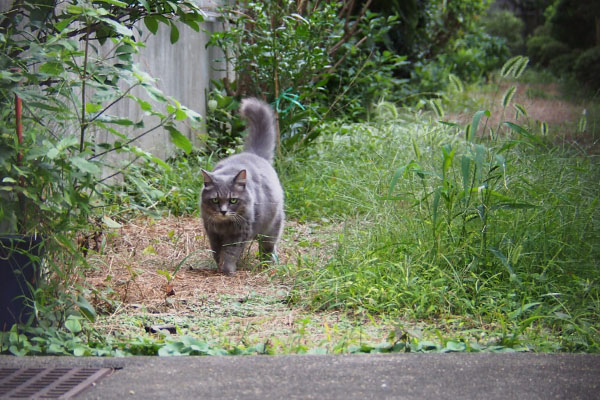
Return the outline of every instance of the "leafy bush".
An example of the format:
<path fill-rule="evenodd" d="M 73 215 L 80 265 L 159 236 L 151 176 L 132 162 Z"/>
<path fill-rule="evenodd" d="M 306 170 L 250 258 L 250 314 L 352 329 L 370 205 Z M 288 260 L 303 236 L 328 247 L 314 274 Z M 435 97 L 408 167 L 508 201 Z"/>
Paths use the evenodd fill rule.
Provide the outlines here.
<path fill-rule="evenodd" d="M 523 21 L 508 10 L 495 10 L 484 15 L 481 19 L 481 23 L 489 35 L 497 37 L 504 38 L 508 47 L 513 54 L 519 53 L 524 50 L 523 30 L 525 25 Z"/>
<path fill-rule="evenodd" d="M 208 45 L 221 48 L 225 55 L 223 69 L 232 62 L 231 56 L 235 55 L 235 78 L 229 76 L 215 84 L 215 90 L 210 95 L 217 103 L 210 116 L 209 132 L 219 144 L 233 144 L 239 134 L 234 105 L 244 96 L 260 96 L 274 105 L 278 119 L 278 126 L 283 144 L 288 147 L 314 139 L 320 133 L 315 124 L 334 115 L 349 115 L 353 118 L 366 115 L 371 104 L 385 91 L 394 92 L 401 82 L 392 77 L 393 69 L 403 62 L 402 58 L 388 52 L 378 50 L 377 45 L 397 22 L 394 16 L 384 18 L 363 8 L 356 16 L 346 2 L 319 2 L 313 8 L 291 0 L 270 0 L 262 2 L 249 2 L 242 6 L 225 7 L 221 12 L 230 23 L 229 29 L 212 35 Z"/>
<path fill-rule="evenodd" d="M 575 63 L 574 70 L 576 76 L 578 80 L 596 90 L 600 89 L 600 75 L 599 71 L 600 61 L 600 46 L 597 46 L 584 51 L 577 59 Z"/>
<path fill-rule="evenodd" d="M 552 59 L 568 54 L 571 50 L 567 45 L 549 36 L 532 36 L 527 41 L 527 52 L 533 63 L 545 67 L 549 65 Z"/>
<path fill-rule="evenodd" d="M 453 74 L 467 82 L 472 82 L 478 80 L 500 67 L 509 56 L 509 51 L 505 44 L 505 39 L 491 36 L 480 29 L 478 29 L 456 40 L 448 50 L 437 56 L 434 60 L 415 63 L 410 85 L 416 89 L 417 93 L 434 93 L 444 89 L 447 84 L 449 75 Z"/>
<path fill-rule="evenodd" d="M 576 49 L 569 52 L 555 57 L 550 60 L 548 67 L 553 74 L 558 77 L 570 75 L 573 71 L 576 61 L 583 51 L 579 49 Z"/>
<path fill-rule="evenodd" d="M 107 177 L 101 177 L 104 167 L 121 174 L 128 165 L 111 162 L 108 153 L 125 151 L 133 160 L 142 158 L 168 169 L 165 163 L 135 146 L 135 139 L 162 127 L 168 131 L 174 144 L 187 151 L 191 151 L 191 142 L 177 130 L 176 121 L 189 119 L 197 123 L 200 116 L 156 89 L 154 80 L 133 63 L 133 56 L 144 44 L 135 40 L 132 24 L 143 19 L 152 29 L 163 23 L 171 26 L 171 39 L 176 41 L 174 19 L 179 19 L 195 28 L 204 17 L 193 3 L 182 1 L 177 3 L 156 1 L 139 8 L 131 8 L 129 3 L 119 1 L 97 2 L 88 1 L 40 2 L 26 0 L 15 4 L 13 8 L 1 17 L 0 48 L 0 126 L 2 137 L 0 144 L 0 215 L 4 223 L 0 233 L 42 234 L 45 239 L 45 265 L 48 269 L 47 286 L 36 291 L 36 309 L 46 322 L 60 325 L 70 307 L 76 304 L 86 317 L 91 315 L 83 297 L 77 297 L 78 273 L 85 264 L 86 238 L 90 230 L 111 227 L 115 223 L 101 212 L 105 206 L 101 194 L 106 188 Z M 153 118 L 154 126 L 146 127 L 144 123 L 113 114 L 112 105 L 127 100 Z M 22 138 L 14 134 L 18 112 L 12 110 L 22 101 L 23 106 L 22 119 Z M 131 93 L 134 88 L 142 88 L 153 103 Z M 107 134 L 109 140 L 100 143 L 96 135 L 101 132 Z"/>

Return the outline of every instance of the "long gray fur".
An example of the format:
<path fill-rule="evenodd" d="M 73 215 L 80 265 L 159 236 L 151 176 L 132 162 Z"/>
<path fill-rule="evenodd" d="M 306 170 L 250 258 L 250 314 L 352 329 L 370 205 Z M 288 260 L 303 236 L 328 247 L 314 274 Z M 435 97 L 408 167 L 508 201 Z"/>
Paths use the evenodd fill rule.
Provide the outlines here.
<path fill-rule="evenodd" d="M 245 141 L 244 151 L 255 154 L 263 158 L 272 163 L 273 159 L 275 144 L 275 137 L 274 116 L 271 107 L 259 100 L 254 98 L 243 99 L 241 106 L 240 113 L 249 121 L 249 133 Z"/>
<path fill-rule="evenodd" d="M 273 112 L 269 105 L 257 99 L 243 99 L 240 112 L 249 122 L 249 131 L 243 152 L 219 161 L 211 173 L 203 170 L 204 183 L 201 206 L 204 225 L 219 271 L 228 274 L 234 273 L 241 254 L 246 244 L 255 239 L 259 239 L 259 249 L 263 257 L 276 252 L 276 245 L 281 235 L 284 222 L 283 191 L 276 172 L 271 165 L 275 146 L 275 130 Z"/>

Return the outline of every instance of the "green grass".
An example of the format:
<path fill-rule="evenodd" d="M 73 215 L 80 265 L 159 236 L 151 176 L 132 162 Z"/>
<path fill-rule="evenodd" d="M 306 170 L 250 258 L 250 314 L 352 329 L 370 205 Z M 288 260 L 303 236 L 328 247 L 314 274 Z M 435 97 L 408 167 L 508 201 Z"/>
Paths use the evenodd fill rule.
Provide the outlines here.
<path fill-rule="evenodd" d="M 295 282 L 292 298 L 315 309 L 339 309 L 427 321 L 434 325 L 452 318 L 467 331 L 494 333 L 501 344 L 522 345 L 535 350 L 600 351 L 600 257 L 599 180 L 598 158 L 554 147 L 542 138 L 511 135 L 493 142 L 467 143 L 457 130 L 422 119 L 407 118 L 382 124 L 359 124 L 342 128 L 331 126 L 334 133 L 283 164 L 282 180 L 286 189 L 288 216 L 299 219 L 335 221 L 341 225 L 334 249 L 324 265 L 304 260 L 300 265 L 285 267 L 285 274 Z M 395 174 L 398 179 L 390 190 Z"/>

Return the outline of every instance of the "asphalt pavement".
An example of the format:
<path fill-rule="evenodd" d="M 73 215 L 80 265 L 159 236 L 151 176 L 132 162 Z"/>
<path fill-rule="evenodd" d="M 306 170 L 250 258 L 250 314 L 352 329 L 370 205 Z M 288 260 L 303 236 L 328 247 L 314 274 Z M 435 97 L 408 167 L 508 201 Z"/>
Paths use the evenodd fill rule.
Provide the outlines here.
<path fill-rule="evenodd" d="M 233 356 L 90 358 L 58 357 L 24 357 L 0 356 L 0 368 L 114 367 L 113 372 L 75 398 L 84 399 L 321 399 L 600 399 L 600 355 L 570 354 L 537 354 L 527 353 L 505 354 L 479 353 L 475 354 L 450 353 L 446 354 L 371 354 L 349 355 Z"/>

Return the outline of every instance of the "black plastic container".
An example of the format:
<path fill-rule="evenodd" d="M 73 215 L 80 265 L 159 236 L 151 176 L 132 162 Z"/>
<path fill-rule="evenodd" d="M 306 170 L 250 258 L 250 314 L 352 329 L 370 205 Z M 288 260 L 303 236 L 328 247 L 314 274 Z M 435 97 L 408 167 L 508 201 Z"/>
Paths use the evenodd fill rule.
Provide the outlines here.
<path fill-rule="evenodd" d="M 40 263 L 43 252 L 42 239 L 39 235 L 35 236 L 10 235 L 8 236 L 0 236 L 0 331 L 9 331 L 14 323 L 26 323 L 32 314 L 31 302 L 32 294 L 31 289 L 35 287 L 40 277 Z"/>

